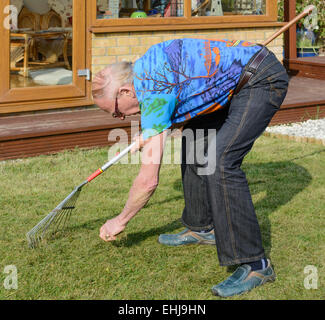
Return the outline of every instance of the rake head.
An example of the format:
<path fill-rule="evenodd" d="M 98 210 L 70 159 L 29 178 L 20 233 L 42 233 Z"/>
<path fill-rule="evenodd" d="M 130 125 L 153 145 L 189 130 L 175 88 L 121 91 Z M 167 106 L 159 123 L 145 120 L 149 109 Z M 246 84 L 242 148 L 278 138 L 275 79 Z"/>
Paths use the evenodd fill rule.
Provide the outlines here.
<path fill-rule="evenodd" d="M 136 145 L 136 141 L 129 145 L 129 146 L 119 153 L 91 175 L 82 183 L 71 192 L 60 204 L 43 219 L 32 229 L 26 234 L 29 246 L 29 247 L 34 248 L 39 244 L 46 235 L 54 235 L 58 230 L 63 229 L 70 218 L 72 211 L 75 207 L 76 203 L 81 191 L 82 187 L 100 175 L 111 166 L 117 162 L 129 152 Z"/>
<path fill-rule="evenodd" d="M 64 228 L 71 216 L 72 210 L 74 209 L 82 188 L 87 182 L 87 181 L 77 187 L 53 210 L 43 219 L 36 225 L 26 234 L 29 246 L 30 248 L 36 248 L 41 241 L 47 236 L 53 235 Z"/>

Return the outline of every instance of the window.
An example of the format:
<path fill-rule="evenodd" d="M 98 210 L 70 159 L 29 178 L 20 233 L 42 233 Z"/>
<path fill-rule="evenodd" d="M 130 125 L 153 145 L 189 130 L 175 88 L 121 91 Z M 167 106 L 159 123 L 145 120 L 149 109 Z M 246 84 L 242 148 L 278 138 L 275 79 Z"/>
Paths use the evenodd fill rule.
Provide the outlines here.
<path fill-rule="evenodd" d="M 178 30 L 194 28 L 205 28 L 221 26 L 222 27 L 229 27 L 229 24 L 239 23 L 248 24 L 259 22 L 269 23 L 277 21 L 277 0 L 90 0 L 92 3 L 92 28 L 94 32 L 101 32 L 155 30 L 163 29 L 166 30 Z"/>
<path fill-rule="evenodd" d="M 10 4 L 16 9 L 13 12 L 16 18 L 10 29 L 10 88 L 33 87 L 51 85 L 61 85 L 72 84 L 73 77 L 72 64 L 73 28 L 72 24 L 73 6 L 73 0 L 50 0 L 36 1 L 10 0 Z"/>
<path fill-rule="evenodd" d="M 97 19 L 132 18 L 145 18 L 149 17 L 153 18 L 170 17 L 184 17 L 184 0 L 97 0 Z"/>
<path fill-rule="evenodd" d="M 233 0 L 191 0 L 191 16 L 212 16 L 235 15 L 266 15 L 266 0 L 241 0 L 237 1 Z"/>
<path fill-rule="evenodd" d="M 91 42 L 91 35 L 86 34 L 87 0 L 37 0 L 32 1 L 22 0 L 2 0 L 0 4 L 0 20 L 4 22 L 1 29 L 0 38 L 1 43 L 0 50 L 0 113 L 8 113 L 35 110 L 50 109 L 86 105 L 91 105 L 90 84 L 85 77 L 78 76 L 77 71 L 86 69 L 90 67 L 90 57 L 87 48 Z M 57 6 L 58 2 L 68 4 L 64 8 Z"/>
<path fill-rule="evenodd" d="M 154 17 L 162 18 L 171 17 L 184 17 L 184 0 L 97 0 L 97 19 L 135 18 Z M 265 15 L 266 11 L 266 0 L 191 0 L 191 16 L 212 16 L 235 15 Z"/>

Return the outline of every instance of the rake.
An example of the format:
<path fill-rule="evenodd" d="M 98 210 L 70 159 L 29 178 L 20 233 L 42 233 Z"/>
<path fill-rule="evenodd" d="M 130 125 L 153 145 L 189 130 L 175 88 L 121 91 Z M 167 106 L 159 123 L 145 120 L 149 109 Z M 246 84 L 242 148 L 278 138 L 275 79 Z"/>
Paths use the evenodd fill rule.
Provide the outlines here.
<path fill-rule="evenodd" d="M 63 201 L 44 218 L 27 233 L 26 235 L 28 242 L 29 248 L 36 248 L 46 235 L 55 234 L 58 230 L 63 229 L 70 218 L 72 212 L 76 205 L 77 200 L 83 187 L 105 171 L 111 166 L 117 162 L 123 157 L 132 149 L 136 142 L 134 142 L 126 148 L 96 171 L 91 175 L 83 182 L 74 189 Z"/>

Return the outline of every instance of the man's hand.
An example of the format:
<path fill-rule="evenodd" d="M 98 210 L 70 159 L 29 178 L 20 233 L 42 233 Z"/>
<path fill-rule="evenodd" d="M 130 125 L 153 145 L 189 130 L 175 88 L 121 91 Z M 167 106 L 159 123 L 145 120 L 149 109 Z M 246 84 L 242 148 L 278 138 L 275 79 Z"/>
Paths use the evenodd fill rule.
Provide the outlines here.
<path fill-rule="evenodd" d="M 107 221 L 100 229 L 100 238 L 107 242 L 116 240 L 116 236 L 124 230 L 127 224 L 144 206 L 147 203 L 154 192 L 158 184 L 160 166 L 167 134 L 167 130 L 160 134 L 150 138 L 144 143 L 144 148 L 143 152 L 146 157 L 146 161 L 143 161 L 144 155 L 142 158 L 142 163 L 139 174 L 134 181 L 129 193 L 129 197 L 123 210 L 120 215 Z M 143 140 L 141 136 L 136 137 L 138 143 L 138 147 L 140 147 Z"/>
<path fill-rule="evenodd" d="M 135 146 L 131 149 L 131 154 L 133 154 L 138 151 L 142 151 L 141 150 L 143 147 L 145 143 L 143 139 L 142 134 L 138 135 L 136 135 L 133 139 L 134 142 L 136 142 Z"/>
<path fill-rule="evenodd" d="M 123 231 L 124 231 L 125 227 L 127 226 L 121 222 L 118 216 L 114 218 L 106 221 L 106 222 L 100 229 L 100 238 L 105 241 L 107 242 L 116 240 L 116 235 L 117 235 Z"/>

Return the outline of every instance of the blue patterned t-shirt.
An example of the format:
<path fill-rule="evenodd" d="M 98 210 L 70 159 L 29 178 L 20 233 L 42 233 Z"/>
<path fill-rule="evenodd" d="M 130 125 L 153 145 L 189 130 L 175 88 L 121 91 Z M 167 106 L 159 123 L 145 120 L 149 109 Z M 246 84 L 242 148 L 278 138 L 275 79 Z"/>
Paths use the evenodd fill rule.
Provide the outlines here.
<path fill-rule="evenodd" d="M 141 112 L 141 123 L 143 138 L 146 139 L 162 132 L 167 129 L 174 123 L 178 123 L 205 114 L 211 113 L 225 106 L 231 98 L 238 82 L 243 68 L 255 53 L 261 50 L 261 46 L 243 41 L 213 40 L 185 38 L 163 42 L 153 46 L 139 59 L 134 64 L 134 85 Z"/>

